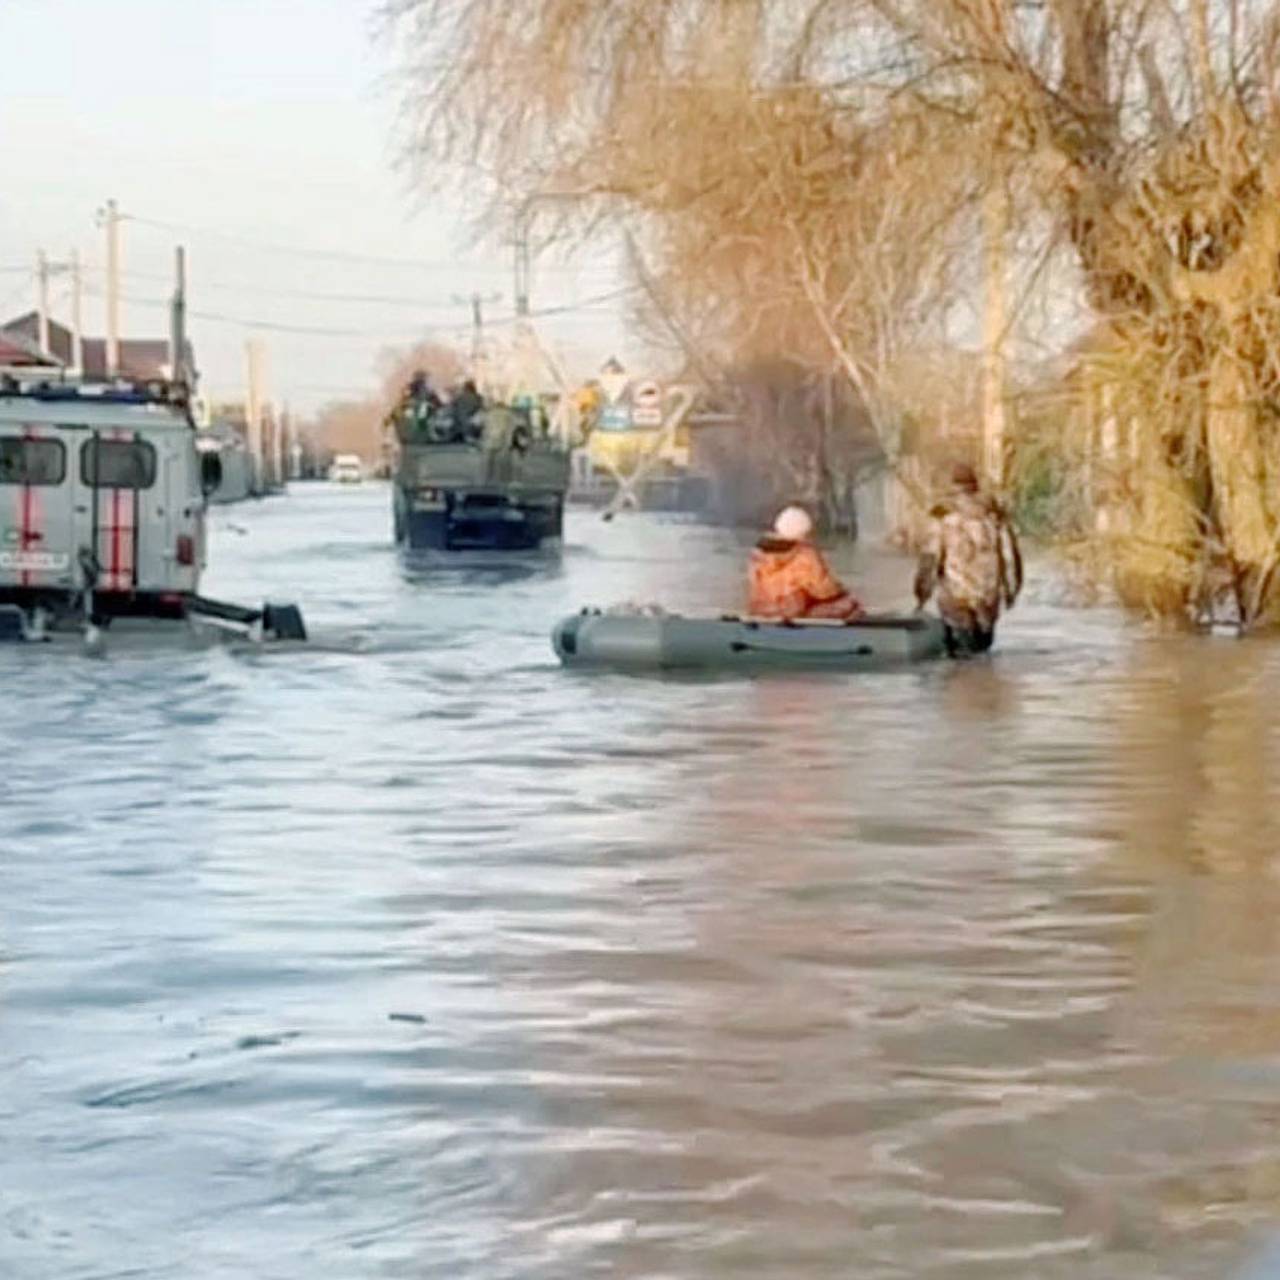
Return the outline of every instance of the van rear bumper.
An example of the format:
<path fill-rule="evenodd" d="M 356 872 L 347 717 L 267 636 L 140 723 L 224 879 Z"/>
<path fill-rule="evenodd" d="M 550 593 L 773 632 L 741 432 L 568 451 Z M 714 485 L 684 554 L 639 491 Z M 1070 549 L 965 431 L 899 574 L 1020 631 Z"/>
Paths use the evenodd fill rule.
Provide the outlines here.
<path fill-rule="evenodd" d="M 93 595 L 93 620 L 98 623 L 118 617 L 184 619 L 188 614 L 193 594 L 178 592 L 113 592 L 95 591 Z M 40 607 L 56 616 L 79 615 L 81 606 L 78 592 L 48 587 L 18 587 L 0 586 L 0 604 L 16 605 L 27 611 Z"/>

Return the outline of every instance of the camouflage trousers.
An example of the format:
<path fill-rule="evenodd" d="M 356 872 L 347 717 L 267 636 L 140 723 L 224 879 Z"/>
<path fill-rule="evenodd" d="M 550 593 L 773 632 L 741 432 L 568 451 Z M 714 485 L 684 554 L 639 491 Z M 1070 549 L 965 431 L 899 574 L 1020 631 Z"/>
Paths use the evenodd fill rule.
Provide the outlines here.
<path fill-rule="evenodd" d="M 945 592 L 940 602 L 940 611 L 945 627 L 945 641 L 948 655 L 953 658 L 976 655 L 987 652 L 993 644 L 998 613 L 998 606 L 974 606 L 960 603 L 946 597 Z"/>

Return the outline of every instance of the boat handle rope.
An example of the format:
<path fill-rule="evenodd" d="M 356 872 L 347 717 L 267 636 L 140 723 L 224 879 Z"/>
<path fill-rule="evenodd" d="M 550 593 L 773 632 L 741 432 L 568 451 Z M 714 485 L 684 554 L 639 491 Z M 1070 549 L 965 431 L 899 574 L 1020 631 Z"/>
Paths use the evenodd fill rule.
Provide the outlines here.
<path fill-rule="evenodd" d="M 798 651 L 787 647 L 753 644 L 742 641 L 735 641 L 730 644 L 731 651 L 737 653 L 752 652 L 784 654 L 790 656 L 797 656 Z M 851 656 L 864 657 L 875 656 L 874 647 L 863 645 L 852 649 L 834 650 L 822 653 L 804 654 L 799 655 L 810 658 L 839 658 Z"/>

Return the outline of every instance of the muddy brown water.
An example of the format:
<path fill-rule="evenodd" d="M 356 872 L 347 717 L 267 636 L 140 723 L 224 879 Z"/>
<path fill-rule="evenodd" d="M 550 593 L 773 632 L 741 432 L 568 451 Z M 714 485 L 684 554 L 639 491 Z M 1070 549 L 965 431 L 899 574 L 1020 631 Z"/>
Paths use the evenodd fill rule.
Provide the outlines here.
<path fill-rule="evenodd" d="M 386 491 L 321 487 L 216 514 L 210 592 L 300 599 L 316 642 L 303 654 L 123 650 L 100 658 L 0 650 L 0 1275 L 7 1280 L 679 1277 L 1070 1277 L 1074 1280 L 1276 1275 L 1272 1229 L 1280 1218 L 1280 885 L 1276 877 L 1279 650 L 1273 643 L 1153 638 L 1109 612 L 1067 608 L 1042 571 L 988 660 L 867 678 L 655 679 L 562 672 L 546 643 L 551 622 L 578 605 L 632 599 L 685 607 L 735 604 L 744 549 L 732 535 L 656 518 L 571 516 L 564 555 L 406 563 L 390 548 Z M 843 563 L 874 603 L 902 604 L 909 574 L 902 561 L 861 551 Z"/>

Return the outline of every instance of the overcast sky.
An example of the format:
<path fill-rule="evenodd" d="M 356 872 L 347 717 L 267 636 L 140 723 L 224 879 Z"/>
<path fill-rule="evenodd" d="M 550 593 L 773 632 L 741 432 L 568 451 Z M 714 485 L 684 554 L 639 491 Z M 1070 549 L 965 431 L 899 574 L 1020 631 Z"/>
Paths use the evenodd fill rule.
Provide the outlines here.
<path fill-rule="evenodd" d="M 85 331 L 102 334 L 104 240 L 93 215 L 109 196 L 131 220 L 123 226 L 126 336 L 164 336 L 175 243 L 188 246 L 192 332 L 207 391 L 218 397 L 241 393 L 244 343 L 254 323 L 283 327 L 256 331 L 267 344 L 271 392 L 303 409 L 371 386 L 376 352 L 432 334 L 466 348 L 469 314 L 454 295 L 502 293 L 489 309 L 499 328 L 512 309 L 510 250 L 497 243 L 475 246 L 456 196 L 411 190 L 395 163 L 395 104 L 387 52 L 370 38 L 372 0 L 0 0 L 0 45 L 6 53 L 0 112 L 6 180 L 0 197 L 0 317 L 8 318 L 34 306 L 34 259 L 42 247 L 57 261 L 76 247 L 88 262 Z M 585 373 L 624 341 L 616 303 L 578 309 L 540 321 L 545 336 Z M 607 254 L 575 262 L 541 263 L 534 285 L 534 308 L 580 304 L 621 285 Z M 54 287 L 54 317 L 69 320 L 66 283 Z"/>

